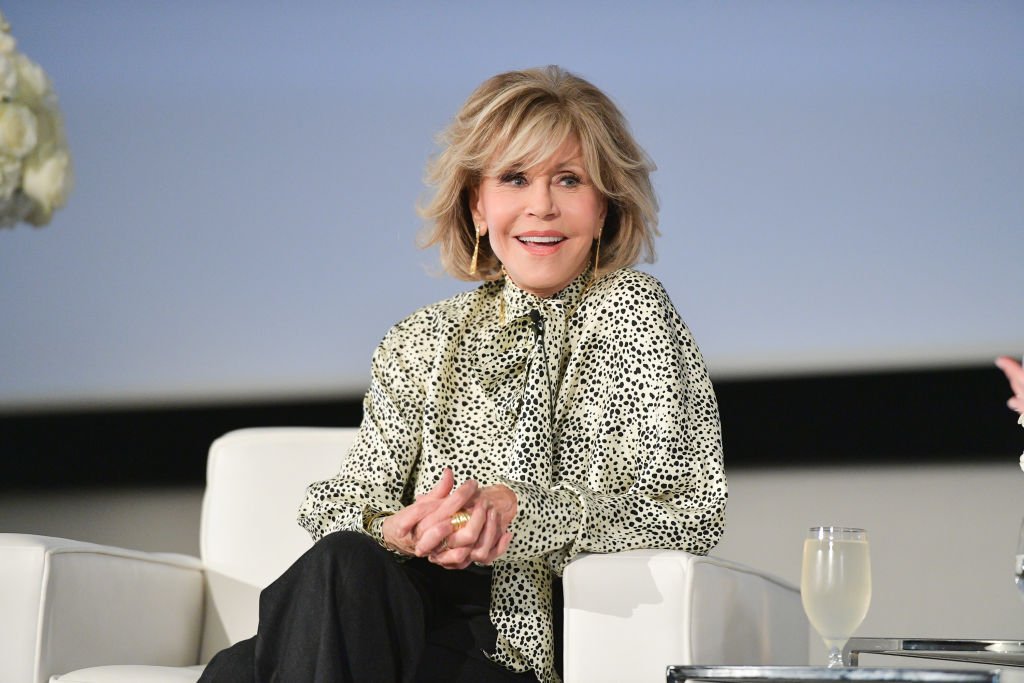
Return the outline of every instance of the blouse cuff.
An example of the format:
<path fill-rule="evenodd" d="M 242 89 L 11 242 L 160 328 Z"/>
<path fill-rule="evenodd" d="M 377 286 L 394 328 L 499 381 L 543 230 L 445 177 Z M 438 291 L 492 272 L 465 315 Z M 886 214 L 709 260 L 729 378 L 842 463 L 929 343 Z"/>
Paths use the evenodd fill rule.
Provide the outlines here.
<path fill-rule="evenodd" d="M 502 479 L 499 483 L 509 488 L 517 497 L 517 512 L 510 527 L 513 533 L 513 538 L 503 558 L 510 560 L 539 556 L 566 546 L 575 540 L 579 532 L 582 516 L 582 506 L 576 495 L 569 491 L 549 489 L 529 483 Z"/>

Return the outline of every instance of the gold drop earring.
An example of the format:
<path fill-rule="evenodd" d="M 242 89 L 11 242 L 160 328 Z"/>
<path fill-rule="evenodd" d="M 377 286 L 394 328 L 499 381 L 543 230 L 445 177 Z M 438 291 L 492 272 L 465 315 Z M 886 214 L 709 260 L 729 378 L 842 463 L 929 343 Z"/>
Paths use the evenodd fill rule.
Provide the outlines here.
<path fill-rule="evenodd" d="M 601 238 L 601 233 L 599 230 L 598 236 L 595 241 L 596 242 L 595 249 L 595 253 L 593 270 L 592 279 L 597 277 L 599 262 L 599 257 Z"/>
<path fill-rule="evenodd" d="M 481 236 L 484 229 L 484 225 L 478 225 L 476 228 L 476 236 L 469 272 L 470 275 L 475 275 L 477 271 L 479 248 Z"/>

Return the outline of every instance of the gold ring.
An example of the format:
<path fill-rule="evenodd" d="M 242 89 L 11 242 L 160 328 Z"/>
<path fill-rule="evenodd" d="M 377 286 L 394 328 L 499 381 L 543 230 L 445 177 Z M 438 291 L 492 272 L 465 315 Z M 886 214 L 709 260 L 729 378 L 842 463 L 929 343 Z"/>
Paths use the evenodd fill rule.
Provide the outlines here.
<path fill-rule="evenodd" d="M 460 510 L 451 516 L 450 521 L 454 532 L 466 526 L 470 519 L 470 513 L 464 510 Z"/>

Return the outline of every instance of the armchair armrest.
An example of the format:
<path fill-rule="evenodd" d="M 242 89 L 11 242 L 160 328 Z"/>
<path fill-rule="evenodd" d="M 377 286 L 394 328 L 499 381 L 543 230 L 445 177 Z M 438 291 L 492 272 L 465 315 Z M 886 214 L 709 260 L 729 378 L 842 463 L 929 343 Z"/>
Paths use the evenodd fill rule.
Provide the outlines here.
<path fill-rule="evenodd" d="M 178 666 L 197 664 L 199 653 L 203 607 L 203 572 L 199 559 L 177 554 L 148 553 L 42 536 L 0 533 L 0 680 L 46 683 L 51 675 L 89 666 L 130 663 Z"/>
<path fill-rule="evenodd" d="M 585 681 L 663 681 L 668 664 L 806 664 L 808 657 L 808 626 L 797 588 L 763 572 L 714 557 L 695 556 L 681 551 L 637 550 L 602 555 L 586 554 L 569 563 L 563 576 L 565 633 L 564 670 L 566 683 Z"/>

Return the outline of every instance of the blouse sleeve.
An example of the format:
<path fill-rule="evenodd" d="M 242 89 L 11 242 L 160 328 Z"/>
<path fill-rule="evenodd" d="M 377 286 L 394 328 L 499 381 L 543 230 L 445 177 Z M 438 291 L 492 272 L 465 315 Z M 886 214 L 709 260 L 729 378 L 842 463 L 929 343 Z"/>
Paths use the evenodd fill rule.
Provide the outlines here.
<path fill-rule="evenodd" d="M 719 416 L 714 392 L 698 347 L 661 286 L 657 285 L 633 298 L 610 319 L 618 321 L 607 337 L 600 390 L 584 393 L 588 413 L 599 416 L 600 424 L 590 442 L 589 466 L 560 480 L 550 489 L 521 482 L 503 482 L 517 494 L 520 508 L 512 525 L 521 542 L 512 541 L 506 560 L 545 554 L 556 574 L 579 552 L 612 552 L 638 548 L 679 549 L 706 555 L 718 541 L 724 528 L 724 511 L 727 494 Z M 577 436 L 563 434 L 563 440 Z"/>
<path fill-rule="evenodd" d="M 419 366 L 422 355 L 406 345 L 405 320 L 390 331 L 373 354 L 370 386 L 363 400 L 363 418 L 356 441 L 344 459 L 337 476 L 309 485 L 298 515 L 298 523 L 309 532 L 315 541 L 329 533 L 340 530 L 370 531 L 366 522 L 379 513 L 397 512 L 401 508 L 404 491 L 419 452 L 424 391 L 422 383 L 414 378 L 425 376 Z"/>

